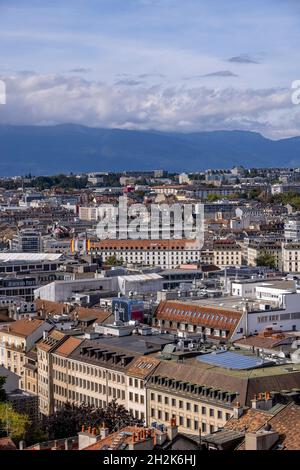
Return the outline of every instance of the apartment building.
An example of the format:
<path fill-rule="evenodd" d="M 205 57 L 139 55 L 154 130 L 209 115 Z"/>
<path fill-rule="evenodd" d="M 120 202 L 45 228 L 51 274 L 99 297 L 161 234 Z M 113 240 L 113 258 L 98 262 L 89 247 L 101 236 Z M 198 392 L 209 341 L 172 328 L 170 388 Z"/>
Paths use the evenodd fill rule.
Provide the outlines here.
<path fill-rule="evenodd" d="M 157 358 L 144 356 L 142 356 L 135 359 L 128 369 L 126 378 L 127 384 L 127 403 L 128 409 L 136 418 L 144 420 L 146 424 L 148 421 L 146 402 L 147 400 L 145 384 L 148 378 L 154 371 L 160 362 Z"/>
<path fill-rule="evenodd" d="M 292 243 L 284 244 L 282 248 L 282 259 L 283 271 L 286 273 L 299 273 L 300 271 L 300 243 Z"/>
<path fill-rule="evenodd" d="M 34 346 L 37 341 L 42 337 L 44 332 L 48 332 L 53 327 L 45 321 L 38 319 L 28 318 L 30 319 L 21 319 L 2 327 L 0 331 L 0 361 L 2 365 L 16 374 L 20 377 L 20 388 L 24 390 L 25 388 L 25 375 L 24 370 L 25 360 L 25 356 Z"/>
<path fill-rule="evenodd" d="M 216 240 L 213 244 L 213 264 L 219 268 L 223 268 L 227 266 L 242 266 L 242 250 L 241 246 L 234 241 L 228 240 Z"/>
<path fill-rule="evenodd" d="M 38 367 L 38 385 L 39 407 L 39 412 L 44 415 L 48 415 L 54 412 L 53 385 L 52 356 L 52 352 L 62 343 L 67 339 L 67 336 L 63 333 L 54 329 L 51 333 L 36 344 Z"/>
<path fill-rule="evenodd" d="M 177 267 L 181 264 L 192 262 L 197 262 L 200 258 L 200 248 L 198 242 L 193 240 L 175 240 L 104 240 L 97 242 L 91 242 L 91 249 L 101 255 L 104 263 L 109 257 L 113 256 L 127 264 L 146 266 L 159 266 L 165 269 L 172 269 Z"/>
<path fill-rule="evenodd" d="M 236 335 L 242 319 L 242 312 L 230 307 L 213 306 L 213 303 L 210 299 L 205 305 L 204 300 L 198 302 L 194 301 L 185 302 L 179 301 L 164 301 L 160 302 L 153 319 L 153 325 L 163 330 L 183 335 L 196 334 L 204 335 L 208 338 L 220 341 L 228 341 Z"/>
<path fill-rule="evenodd" d="M 257 258 L 262 255 L 266 254 L 271 255 L 274 259 L 275 267 L 280 270 L 282 269 L 282 246 L 280 242 L 266 241 L 260 242 L 250 242 L 247 247 L 246 252 L 247 262 L 248 266 L 257 266 Z"/>
<path fill-rule="evenodd" d="M 206 354 L 180 362 L 176 359 L 167 361 L 162 361 L 146 382 L 147 398 L 147 408 L 150 425 L 154 423 L 166 425 L 173 418 L 179 426 L 178 432 L 197 435 L 204 435 L 220 430 L 231 417 L 238 418 L 242 413 L 244 407 L 250 407 L 255 396 L 269 390 L 280 392 L 281 390 L 290 391 L 295 388 L 300 376 L 300 368 L 298 364 L 292 371 L 287 371 L 285 366 L 272 366 L 263 368 L 256 365 L 249 368 L 242 367 L 237 353 L 224 352 L 220 355 L 234 355 L 230 359 L 230 365 L 220 366 L 218 359 L 218 354 Z M 201 361 L 204 356 L 210 356 L 212 360 L 208 365 Z M 241 356 L 241 361 L 245 360 Z"/>
<path fill-rule="evenodd" d="M 76 338 L 70 338 L 52 354 L 53 398 L 54 408 L 59 409 L 66 401 L 77 404 L 86 403 L 98 407 L 104 407 L 115 398 L 124 407 L 128 408 L 128 403 L 126 373 L 135 356 L 112 346 L 98 341 L 80 340 Z"/>

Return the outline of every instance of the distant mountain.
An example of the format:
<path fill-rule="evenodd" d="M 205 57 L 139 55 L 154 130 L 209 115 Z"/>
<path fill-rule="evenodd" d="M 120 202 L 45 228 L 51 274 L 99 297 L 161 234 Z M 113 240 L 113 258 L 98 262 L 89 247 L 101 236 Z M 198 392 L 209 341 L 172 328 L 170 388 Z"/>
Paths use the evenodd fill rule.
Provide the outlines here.
<path fill-rule="evenodd" d="M 160 168 L 172 171 L 196 171 L 208 168 L 230 168 L 235 165 L 243 165 L 247 167 L 290 166 L 300 166 L 300 137 L 271 141 L 258 133 L 243 131 L 225 131 L 186 133 L 177 133 L 154 131 L 136 131 L 113 129 L 99 129 L 70 124 L 53 126 L 22 126 L 0 125 L 0 175 L 5 176 L 26 174 L 30 172 L 35 175 L 48 175 L 60 172 L 112 171 L 149 170 Z"/>

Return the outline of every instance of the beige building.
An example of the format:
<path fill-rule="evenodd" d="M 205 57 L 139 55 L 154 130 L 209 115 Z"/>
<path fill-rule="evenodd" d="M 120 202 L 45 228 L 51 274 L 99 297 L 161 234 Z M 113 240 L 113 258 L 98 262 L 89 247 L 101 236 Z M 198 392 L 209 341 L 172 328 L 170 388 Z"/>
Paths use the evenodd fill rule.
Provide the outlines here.
<path fill-rule="evenodd" d="M 201 369 L 196 367 L 190 367 L 172 361 L 167 362 L 163 361 L 158 367 L 147 382 L 146 386 L 147 392 L 148 421 L 149 425 L 155 422 L 161 424 L 168 425 L 171 419 L 175 419 L 179 427 L 179 432 L 190 434 L 209 434 L 222 428 L 233 414 L 233 409 L 236 403 L 237 393 L 229 390 L 219 382 L 219 386 L 215 388 L 204 384 L 205 380 L 200 376 Z"/>
<path fill-rule="evenodd" d="M 39 342 L 37 343 L 38 375 L 38 384 L 39 406 L 39 411 L 44 415 L 48 415 L 54 412 L 53 384 L 52 359 L 52 352 L 62 343 L 68 338 L 61 331 L 54 330 L 49 335 Z"/>
<path fill-rule="evenodd" d="M 111 240 L 107 239 L 99 242 L 91 242 L 91 249 L 101 255 L 104 262 L 110 257 L 113 256 L 127 264 L 149 266 L 159 266 L 165 269 L 170 269 L 175 268 L 182 264 L 189 262 L 197 262 L 200 258 L 200 251 L 199 242 L 192 240 L 180 239 L 168 240 Z"/>
<path fill-rule="evenodd" d="M 283 271 L 286 273 L 299 273 L 300 271 L 300 243 L 291 243 L 283 245 L 282 252 L 282 259 Z"/>
<path fill-rule="evenodd" d="M 228 266 L 242 266 L 242 250 L 241 246 L 232 241 L 224 240 L 219 240 L 214 242 L 213 247 L 213 264 L 218 267 L 221 268 Z"/>
<path fill-rule="evenodd" d="M 43 336 L 43 333 L 48 331 L 53 327 L 48 323 L 43 320 L 30 318 L 28 319 L 21 319 L 2 327 L 0 331 L 0 361 L 3 366 L 20 376 L 20 388 L 25 390 L 25 371 L 24 373 L 25 357 L 26 353 L 32 349 L 37 341 Z"/>
<path fill-rule="evenodd" d="M 262 255 L 267 254 L 273 256 L 275 263 L 275 267 L 281 270 L 282 268 L 282 247 L 280 242 L 262 242 L 260 243 L 250 243 L 247 248 L 246 253 L 247 262 L 248 266 L 257 266 L 257 258 Z"/>
<path fill-rule="evenodd" d="M 141 356 L 134 360 L 128 370 L 126 379 L 127 383 L 127 408 L 136 418 L 147 421 L 147 410 L 146 403 L 147 399 L 145 386 L 145 382 L 147 379 L 154 371 L 161 361 L 153 357 Z"/>

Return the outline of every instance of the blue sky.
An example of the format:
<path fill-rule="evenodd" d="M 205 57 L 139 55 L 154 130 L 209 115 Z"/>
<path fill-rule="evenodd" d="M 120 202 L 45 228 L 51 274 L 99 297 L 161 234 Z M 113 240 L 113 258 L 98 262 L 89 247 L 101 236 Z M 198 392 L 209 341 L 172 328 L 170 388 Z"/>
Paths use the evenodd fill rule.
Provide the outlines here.
<path fill-rule="evenodd" d="M 190 131 L 239 128 L 257 131 L 274 138 L 297 135 L 300 123 L 299 108 L 291 104 L 291 82 L 300 78 L 299 54 L 300 34 L 299 22 L 300 6 L 298 0 L 225 0 L 0 0 L 0 76 L 7 86 L 7 105 L 0 107 L 0 122 L 40 124 L 72 121 L 93 126 Z"/>

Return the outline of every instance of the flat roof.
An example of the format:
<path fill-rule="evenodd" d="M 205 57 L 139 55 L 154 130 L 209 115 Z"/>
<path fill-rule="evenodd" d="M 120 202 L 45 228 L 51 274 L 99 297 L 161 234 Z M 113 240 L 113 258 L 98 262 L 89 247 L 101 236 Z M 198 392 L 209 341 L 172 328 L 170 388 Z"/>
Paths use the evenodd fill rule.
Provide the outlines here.
<path fill-rule="evenodd" d="M 31 262 L 54 261 L 58 261 L 62 256 L 62 254 L 42 253 L 0 253 L 0 262 L 4 262 L 6 263 L 18 261 Z"/>
<path fill-rule="evenodd" d="M 262 358 L 253 356 L 249 356 L 229 351 L 218 351 L 210 353 L 206 354 L 203 354 L 197 357 L 197 360 L 201 362 L 226 368 L 227 369 L 248 370 L 255 369 L 261 367 L 265 367 L 269 365 L 274 365 L 273 361 L 262 360 Z"/>

